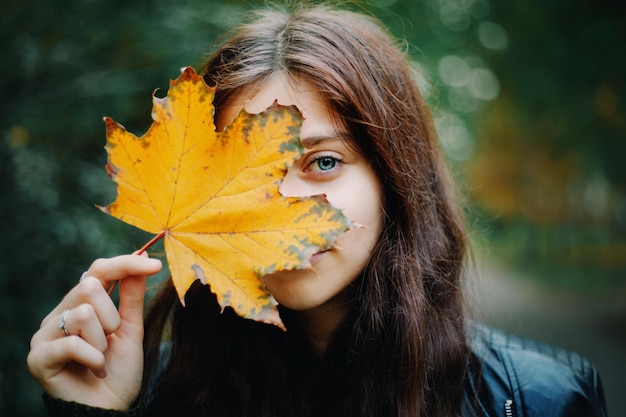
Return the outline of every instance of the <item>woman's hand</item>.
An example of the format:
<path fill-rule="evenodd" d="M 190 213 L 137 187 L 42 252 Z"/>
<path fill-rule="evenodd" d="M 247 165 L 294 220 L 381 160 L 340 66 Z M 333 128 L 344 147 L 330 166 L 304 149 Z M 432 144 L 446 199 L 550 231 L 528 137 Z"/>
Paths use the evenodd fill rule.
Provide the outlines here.
<path fill-rule="evenodd" d="M 141 387 L 143 368 L 143 310 L 146 276 L 157 273 L 161 268 L 160 260 L 138 255 L 124 255 L 113 258 L 96 260 L 90 267 L 79 284 L 68 293 L 61 302 L 42 322 L 40 328 L 31 340 L 31 349 L 27 359 L 29 370 L 51 397 L 102 408 L 124 410 L 130 407 L 137 397 Z M 119 281 L 119 311 L 105 290 L 115 281 Z"/>

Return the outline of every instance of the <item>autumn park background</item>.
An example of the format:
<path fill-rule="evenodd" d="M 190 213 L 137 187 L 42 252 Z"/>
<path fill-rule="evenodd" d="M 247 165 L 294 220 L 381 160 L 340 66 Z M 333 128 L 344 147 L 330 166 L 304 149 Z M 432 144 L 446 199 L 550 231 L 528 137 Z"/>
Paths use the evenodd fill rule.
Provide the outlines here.
<path fill-rule="evenodd" d="M 620 2 L 581 0 L 372 0 L 350 6 L 368 11 L 381 18 L 395 35 L 407 41 L 407 50 L 419 64 L 428 83 L 425 91 L 432 102 L 442 143 L 463 192 L 477 262 L 471 291 L 475 293 L 474 311 L 488 322 L 522 335 L 535 337 L 582 353 L 598 365 L 603 376 L 611 417 L 626 416 L 619 402 L 623 398 L 626 369 L 626 21 L 626 6 Z M 102 116 L 110 116 L 123 123 L 129 131 L 141 135 L 150 123 L 150 95 L 157 87 L 164 96 L 168 80 L 178 76 L 180 67 L 198 64 L 216 36 L 240 20 L 246 10 L 258 3 L 252 0 L 112 1 L 86 0 L 63 1 L 1 0 L 0 29 L 0 220 L 0 416 L 42 416 L 39 387 L 28 377 L 25 362 L 30 337 L 43 317 L 75 282 L 93 258 L 130 252 L 145 243 L 147 236 L 99 212 L 93 205 L 111 203 L 116 190 L 105 174 L 104 127 Z"/>

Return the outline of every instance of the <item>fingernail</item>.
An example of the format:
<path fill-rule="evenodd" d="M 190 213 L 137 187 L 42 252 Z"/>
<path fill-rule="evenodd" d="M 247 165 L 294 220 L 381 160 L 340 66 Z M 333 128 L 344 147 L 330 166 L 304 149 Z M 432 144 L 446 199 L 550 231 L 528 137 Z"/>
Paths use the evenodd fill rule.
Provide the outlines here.
<path fill-rule="evenodd" d="M 154 267 L 161 266 L 161 262 L 159 259 L 153 258 L 149 258 L 145 261 L 147 261 L 147 266 L 152 267 Z"/>
<path fill-rule="evenodd" d="M 107 377 L 108 373 L 106 367 L 104 368 L 96 374 L 97 377 L 102 379 Z"/>

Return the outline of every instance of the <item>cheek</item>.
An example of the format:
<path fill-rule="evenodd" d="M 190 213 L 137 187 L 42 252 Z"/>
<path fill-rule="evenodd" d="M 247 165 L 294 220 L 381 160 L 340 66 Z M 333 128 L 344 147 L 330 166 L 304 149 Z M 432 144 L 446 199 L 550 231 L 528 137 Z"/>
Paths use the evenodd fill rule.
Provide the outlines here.
<path fill-rule="evenodd" d="M 349 181 L 349 186 L 340 188 L 327 193 L 327 198 L 332 205 L 343 210 L 344 214 L 351 220 L 356 223 L 374 231 L 378 234 L 382 225 L 383 210 L 382 205 L 382 189 L 378 182 L 374 179 L 366 178 L 368 180 L 362 181 Z"/>

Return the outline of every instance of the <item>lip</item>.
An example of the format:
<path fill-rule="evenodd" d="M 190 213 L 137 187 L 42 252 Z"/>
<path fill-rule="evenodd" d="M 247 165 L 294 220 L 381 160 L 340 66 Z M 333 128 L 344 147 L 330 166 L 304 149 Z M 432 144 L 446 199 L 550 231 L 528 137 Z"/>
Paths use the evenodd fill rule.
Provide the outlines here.
<path fill-rule="evenodd" d="M 321 257 L 323 257 L 327 252 L 328 254 L 329 250 L 323 250 L 325 251 L 320 251 L 315 253 L 310 257 L 309 262 L 312 264 L 314 264 L 319 261 Z"/>

